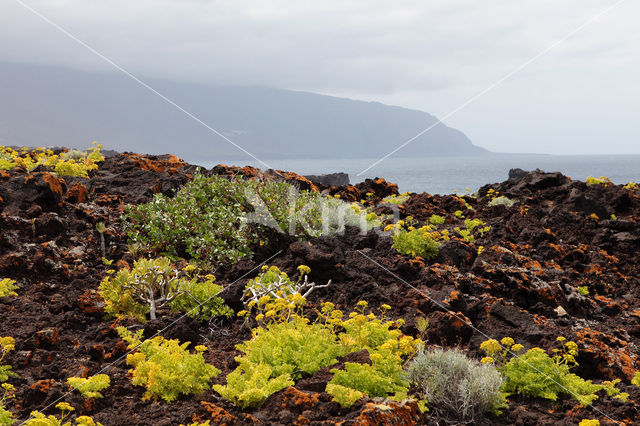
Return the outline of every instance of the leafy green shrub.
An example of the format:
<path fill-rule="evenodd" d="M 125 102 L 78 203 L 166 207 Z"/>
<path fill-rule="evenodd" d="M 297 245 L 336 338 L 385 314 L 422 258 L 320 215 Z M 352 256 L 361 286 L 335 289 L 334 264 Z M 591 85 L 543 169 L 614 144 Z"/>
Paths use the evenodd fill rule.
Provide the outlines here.
<path fill-rule="evenodd" d="M 512 200 L 505 196 L 498 196 L 496 197 L 491 199 L 491 200 L 488 205 L 491 206 L 503 205 L 507 207 L 507 208 L 513 206 L 516 202 Z"/>
<path fill-rule="evenodd" d="M 72 388 L 79 391 L 83 397 L 95 399 L 96 398 L 101 398 L 104 396 L 99 392 L 109 387 L 111 383 L 108 375 L 104 374 L 98 374 L 88 378 L 74 377 L 67 378 L 67 384 Z"/>
<path fill-rule="evenodd" d="M 507 361 L 507 356 L 510 350 L 517 354 L 524 348 L 519 344 L 514 344 L 513 339 L 506 337 L 501 340 L 502 345 L 493 339 L 487 340 L 481 344 L 481 348 L 487 353 L 488 357 L 483 358 L 483 363 L 489 363 L 498 362 L 498 368 L 504 378 L 503 390 L 509 394 L 520 394 L 530 397 L 539 397 L 556 401 L 560 395 L 565 394 L 575 399 L 582 405 L 588 405 L 598 398 L 596 392 L 607 388 L 607 385 L 594 384 L 589 380 L 585 380 L 569 371 L 578 364 L 575 359 L 578 353 L 577 344 L 562 337 L 557 338 L 562 345 L 562 349 L 556 349 L 552 358 L 542 348 L 534 347 L 521 355 L 513 357 Z"/>
<path fill-rule="evenodd" d="M 124 218 L 124 227 L 128 234 L 131 243 L 140 244 L 144 249 L 164 252 L 175 257 L 189 257 L 213 264 L 224 260 L 235 261 L 251 253 L 249 246 L 254 238 L 248 223 L 244 220 L 245 198 L 243 180 L 230 180 L 220 177 L 208 178 L 197 172 L 193 180 L 185 185 L 171 198 L 161 194 L 156 194 L 150 203 L 126 207 Z"/>
<path fill-rule="evenodd" d="M 223 262 L 234 263 L 241 258 L 252 255 L 252 245 L 268 243 L 269 235 L 278 232 L 302 238 L 314 237 L 323 234 L 331 235 L 342 231 L 347 226 L 361 226 L 368 230 L 375 225 L 375 218 L 356 211 L 348 204 L 335 198 L 327 198 L 318 193 L 298 190 L 292 185 L 269 178 L 259 179 L 227 178 L 216 176 L 208 178 L 197 172 L 193 180 L 180 189 L 172 198 L 157 193 L 150 203 L 134 206 L 128 206 L 123 217 L 125 229 L 132 244 L 137 244 L 145 249 L 166 253 L 171 256 L 192 258 L 211 265 Z"/>
<path fill-rule="evenodd" d="M 140 259 L 134 262 L 133 270 L 122 269 L 112 278 L 106 276 L 99 286 L 99 293 L 106 303 L 105 312 L 110 315 L 119 317 L 128 316 L 135 318 L 142 322 L 146 321 L 146 314 L 149 313 L 151 320 L 155 319 L 158 307 L 168 304 L 173 310 L 187 312 L 191 316 L 201 315 L 206 318 L 215 315 L 231 315 L 231 310 L 223 303 L 222 299 L 214 296 L 222 290 L 220 286 L 213 284 L 216 278 L 212 275 L 208 275 L 203 282 L 196 276 L 179 277 L 179 272 L 172 267 L 169 259 L 164 257 L 150 260 Z"/>
<path fill-rule="evenodd" d="M 213 389 L 223 397 L 241 408 L 255 408 L 260 406 L 270 395 L 294 384 L 287 372 L 273 378 L 273 370 L 267 365 L 262 363 L 258 364 L 253 363 L 246 357 L 238 357 L 239 366 L 227 376 L 227 382 L 226 386 L 218 385 L 214 385 Z"/>
<path fill-rule="evenodd" d="M 0 281 L 0 298 L 11 296 L 16 296 L 17 294 L 14 290 L 18 289 L 18 287 L 14 285 L 17 281 L 6 278 L 1 280 Z"/>
<path fill-rule="evenodd" d="M 134 335 L 123 327 L 118 327 L 117 331 L 127 344 L 129 349 L 138 349 L 135 353 L 127 355 L 127 364 L 134 367 L 131 371 L 133 385 L 146 387 L 143 400 L 161 398 L 168 402 L 172 402 L 181 394 L 200 394 L 209 388 L 209 381 L 221 372 L 213 366 L 205 362 L 202 354 L 207 348 L 203 346 L 195 346 L 196 353 L 192 354 L 186 349 L 190 342 L 181 343 L 174 339 L 168 340 L 158 336 L 141 342 L 142 330 Z"/>
<path fill-rule="evenodd" d="M 445 350 L 437 348 L 429 350 L 422 350 L 414 357 L 407 367 L 407 371 L 410 381 L 416 385 L 429 407 L 431 413 L 440 418 L 463 422 L 472 422 L 477 418 L 487 412 L 498 414 L 501 408 L 506 407 L 505 395 L 500 391 L 503 379 L 494 366 L 483 365 L 478 362 L 468 358 L 458 350 Z"/>
<path fill-rule="evenodd" d="M 640 371 L 637 371 L 634 376 L 632 380 L 631 381 L 632 384 L 638 387 L 640 387 Z"/>
<path fill-rule="evenodd" d="M 420 228 L 407 231 L 408 230 L 401 229 L 392 236 L 393 240 L 393 246 L 400 254 L 409 255 L 413 257 L 419 256 L 426 260 L 434 259 L 438 254 L 439 243 L 435 240 L 433 238 L 430 232 L 422 228 Z"/>

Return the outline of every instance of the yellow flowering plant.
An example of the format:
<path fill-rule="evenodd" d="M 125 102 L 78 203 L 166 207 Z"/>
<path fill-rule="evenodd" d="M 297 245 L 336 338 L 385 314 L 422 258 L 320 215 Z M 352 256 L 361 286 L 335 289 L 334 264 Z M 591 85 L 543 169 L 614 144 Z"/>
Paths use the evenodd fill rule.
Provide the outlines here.
<path fill-rule="evenodd" d="M 577 365 L 576 357 L 578 353 L 578 347 L 576 343 L 561 336 L 556 339 L 561 346 L 552 350 L 552 356 L 548 355 L 546 351 L 538 347 L 527 350 L 524 354 L 519 354 L 524 348 L 521 344 L 515 343 L 511 337 L 505 337 L 499 342 L 494 339 L 485 340 L 479 347 L 488 355 L 480 361 L 486 364 L 495 364 L 504 377 L 503 391 L 509 394 L 520 394 L 531 397 L 540 397 L 556 401 L 560 395 L 567 395 L 575 399 L 582 405 L 588 405 L 598 398 L 597 391 L 606 390 L 608 394 L 624 401 L 628 396 L 615 388 L 616 381 L 595 384 L 590 380 L 585 380 L 569 371 Z"/>

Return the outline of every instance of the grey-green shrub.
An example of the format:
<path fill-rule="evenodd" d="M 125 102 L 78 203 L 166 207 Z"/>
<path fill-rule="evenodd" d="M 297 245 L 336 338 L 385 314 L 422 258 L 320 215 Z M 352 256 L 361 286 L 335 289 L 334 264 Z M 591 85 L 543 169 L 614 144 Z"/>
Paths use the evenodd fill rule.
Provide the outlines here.
<path fill-rule="evenodd" d="M 471 422 L 488 412 L 497 414 L 506 404 L 505 395 L 500 391 L 503 380 L 501 375 L 493 365 L 484 365 L 475 360 L 469 358 L 463 353 L 458 350 L 445 350 L 438 348 L 420 351 L 407 366 L 407 372 L 409 379 L 418 389 L 427 404 L 432 415 L 447 421 L 464 422 Z"/>
<path fill-rule="evenodd" d="M 512 200 L 505 196 L 497 196 L 499 197 L 494 198 L 490 201 L 488 205 L 491 206 L 503 205 L 508 208 L 509 207 L 513 206 L 516 202 Z"/>

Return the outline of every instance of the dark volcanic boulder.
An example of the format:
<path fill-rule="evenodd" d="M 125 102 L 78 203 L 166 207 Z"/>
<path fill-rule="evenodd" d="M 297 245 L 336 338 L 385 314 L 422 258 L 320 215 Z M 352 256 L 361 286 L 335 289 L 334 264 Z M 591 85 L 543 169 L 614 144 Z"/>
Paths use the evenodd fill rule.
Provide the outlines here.
<path fill-rule="evenodd" d="M 316 175 L 305 175 L 304 177 L 316 184 L 326 185 L 333 186 L 344 186 L 350 184 L 349 174 L 340 172 L 339 173 L 335 173 Z"/>

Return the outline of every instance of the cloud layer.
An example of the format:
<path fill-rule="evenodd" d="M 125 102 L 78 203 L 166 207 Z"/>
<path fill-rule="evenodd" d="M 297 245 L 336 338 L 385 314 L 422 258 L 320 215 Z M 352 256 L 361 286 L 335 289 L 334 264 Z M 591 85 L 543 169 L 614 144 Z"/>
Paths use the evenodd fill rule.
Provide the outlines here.
<path fill-rule="evenodd" d="M 535 2 L 450 0 L 388 2 L 376 0 L 354 1 L 295 2 L 279 0 L 258 1 L 152 0 L 93 2 L 74 0 L 21 0 L 125 68 L 138 75 L 191 81 L 243 85 L 262 85 L 373 100 L 425 110 L 437 116 L 443 116 L 613 3 L 605 0 L 540 0 Z M 640 13 L 640 3 L 628 0 L 604 15 L 549 53 L 444 122 L 465 132 L 477 144 L 496 151 L 570 153 L 640 152 L 640 122 L 634 117 L 640 106 L 640 30 L 635 22 Z M 0 4 L 0 57 L 4 60 L 66 66 L 72 68 L 113 71 L 111 67 L 13 0 Z"/>

